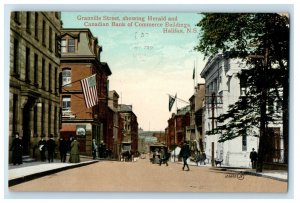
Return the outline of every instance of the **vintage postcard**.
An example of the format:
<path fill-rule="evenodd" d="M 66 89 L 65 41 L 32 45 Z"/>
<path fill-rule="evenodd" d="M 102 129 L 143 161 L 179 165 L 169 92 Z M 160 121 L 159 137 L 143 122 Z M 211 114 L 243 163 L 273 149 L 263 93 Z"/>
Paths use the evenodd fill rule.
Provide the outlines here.
<path fill-rule="evenodd" d="M 289 65 L 291 16 L 286 8 L 280 12 L 235 13 L 191 12 L 89 12 L 13 10 L 9 14 L 9 108 L 8 157 L 8 189 L 10 193 L 25 192 L 160 192 L 217 193 L 229 192 L 281 193 L 288 193 L 289 121 Z"/>

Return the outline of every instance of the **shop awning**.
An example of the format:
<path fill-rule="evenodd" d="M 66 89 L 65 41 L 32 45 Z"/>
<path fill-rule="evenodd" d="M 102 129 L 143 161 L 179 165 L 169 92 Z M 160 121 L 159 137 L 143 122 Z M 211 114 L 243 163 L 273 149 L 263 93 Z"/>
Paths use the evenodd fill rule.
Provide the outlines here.
<path fill-rule="evenodd" d="M 62 132 L 76 132 L 76 126 L 74 125 L 62 125 L 62 128 L 59 130 Z"/>

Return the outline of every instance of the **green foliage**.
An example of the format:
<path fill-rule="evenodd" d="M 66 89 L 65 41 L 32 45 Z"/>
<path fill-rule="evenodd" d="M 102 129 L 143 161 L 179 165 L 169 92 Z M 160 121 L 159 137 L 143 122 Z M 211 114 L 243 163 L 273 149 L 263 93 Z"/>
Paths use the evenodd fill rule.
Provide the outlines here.
<path fill-rule="evenodd" d="M 261 92 L 268 91 L 266 100 L 268 108 L 266 115 L 266 123 L 275 123 L 282 115 L 275 114 L 273 103 L 286 104 L 277 106 L 276 112 L 288 112 L 288 98 L 284 97 L 283 91 L 288 92 L 288 80 L 289 76 L 288 69 L 289 65 L 288 61 L 289 57 L 289 19 L 287 15 L 282 15 L 275 13 L 202 13 L 202 20 L 196 25 L 200 27 L 199 43 L 195 48 L 196 50 L 203 53 L 205 57 L 212 56 L 218 53 L 225 53 L 230 58 L 240 58 L 244 60 L 250 68 L 246 70 L 242 70 L 238 76 L 241 80 L 241 84 L 247 89 L 246 95 L 240 98 L 234 105 L 230 106 L 228 112 L 219 116 L 217 119 L 218 123 L 227 123 L 207 132 L 209 134 L 214 134 L 222 132 L 219 142 L 230 140 L 249 132 L 260 125 Z M 253 55 L 265 56 L 268 49 L 268 64 L 263 64 L 263 59 L 254 59 L 248 56 Z M 262 66 L 266 67 L 265 72 L 262 72 Z M 283 119 L 287 119 L 285 115 Z M 226 120 L 230 122 L 223 122 Z"/>

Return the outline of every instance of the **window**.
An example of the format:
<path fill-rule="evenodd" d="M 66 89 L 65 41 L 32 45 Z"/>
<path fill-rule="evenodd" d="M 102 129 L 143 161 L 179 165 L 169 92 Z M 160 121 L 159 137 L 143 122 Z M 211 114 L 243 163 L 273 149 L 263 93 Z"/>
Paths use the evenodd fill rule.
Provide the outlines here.
<path fill-rule="evenodd" d="M 67 52 L 66 46 L 67 48 L 67 43 L 66 39 L 62 39 L 61 42 L 61 52 L 63 53 Z"/>
<path fill-rule="evenodd" d="M 18 24 L 20 24 L 20 12 L 13 12 L 14 16 L 14 21 Z"/>
<path fill-rule="evenodd" d="M 49 67 L 48 76 L 48 81 L 49 79 L 48 83 L 49 82 L 48 84 L 48 88 L 49 92 L 52 92 L 52 66 L 49 62 L 49 66 L 48 69 Z"/>
<path fill-rule="evenodd" d="M 75 52 L 75 39 L 62 39 L 61 42 L 61 49 L 62 53 L 71 52 Z"/>
<path fill-rule="evenodd" d="M 55 87 L 54 92 L 57 93 L 58 93 L 57 83 L 58 81 L 58 72 L 57 68 L 58 70 L 57 66 L 55 69 L 55 76 L 54 74 L 55 80 Z"/>
<path fill-rule="evenodd" d="M 75 40 L 73 39 L 69 39 L 68 42 L 68 52 L 75 52 Z"/>
<path fill-rule="evenodd" d="M 31 13 L 30 12 L 26 12 L 26 30 L 30 35 L 31 33 L 31 28 L 30 30 L 31 20 Z"/>
<path fill-rule="evenodd" d="M 64 68 L 62 72 L 62 86 L 71 86 L 71 69 L 69 68 Z"/>
<path fill-rule="evenodd" d="M 28 83 L 30 83 L 30 50 L 27 46 L 26 48 L 26 54 L 25 69 L 25 81 Z"/>
<path fill-rule="evenodd" d="M 38 55 L 36 54 L 34 54 L 34 85 L 37 86 L 38 86 Z"/>
<path fill-rule="evenodd" d="M 46 23 L 43 19 L 42 30 L 42 43 L 45 47 L 46 46 L 45 42 L 46 34 L 46 29 L 45 31 L 46 27 Z"/>
<path fill-rule="evenodd" d="M 38 39 L 38 12 L 35 12 L 35 38 Z"/>
<path fill-rule="evenodd" d="M 53 28 L 49 27 L 49 37 L 48 35 L 49 39 L 49 49 L 52 53 L 52 29 Z"/>
<path fill-rule="evenodd" d="M 14 74 L 19 75 L 19 41 L 16 39 L 14 39 L 14 51 L 13 55 L 14 53 L 13 58 L 14 56 L 13 64 L 13 68 Z"/>
<path fill-rule="evenodd" d="M 45 60 L 43 57 L 42 62 L 42 89 L 45 89 Z"/>
<path fill-rule="evenodd" d="M 70 112 L 71 110 L 71 97 L 69 96 L 63 96 L 62 99 L 62 111 L 65 112 Z"/>

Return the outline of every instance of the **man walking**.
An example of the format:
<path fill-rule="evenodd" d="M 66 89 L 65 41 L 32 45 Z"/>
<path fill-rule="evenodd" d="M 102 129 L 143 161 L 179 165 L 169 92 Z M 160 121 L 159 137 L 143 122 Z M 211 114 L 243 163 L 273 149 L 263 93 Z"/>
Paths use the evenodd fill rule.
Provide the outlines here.
<path fill-rule="evenodd" d="M 52 162 L 53 162 L 54 154 L 55 146 L 56 146 L 55 142 L 53 138 L 53 136 L 51 133 L 50 138 L 47 142 L 46 145 L 47 145 L 48 155 L 48 159 L 49 163 Z"/>
<path fill-rule="evenodd" d="M 250 152 L 250 157 L 252 165 L 252 169 L 255 169 L 256 168 L 257 160 L 258 157 L 256 156 L 258 156 L 257 153 L 253 147 L 251 154 Z"/>
<path fill-rule="evenodd" d="M 184 143 L 181 149 L 180 154 L 180 155 L 183 159 L 183 166 L 182 170 L 184 170 L 185 166 L 187 166 L 187 171 L 189 171 L 189 167 L 187 163 L 187 160 L 190 156 L 190 149 L 188 145 L 187 146 L 187 141 L 184 141 Z"/>

